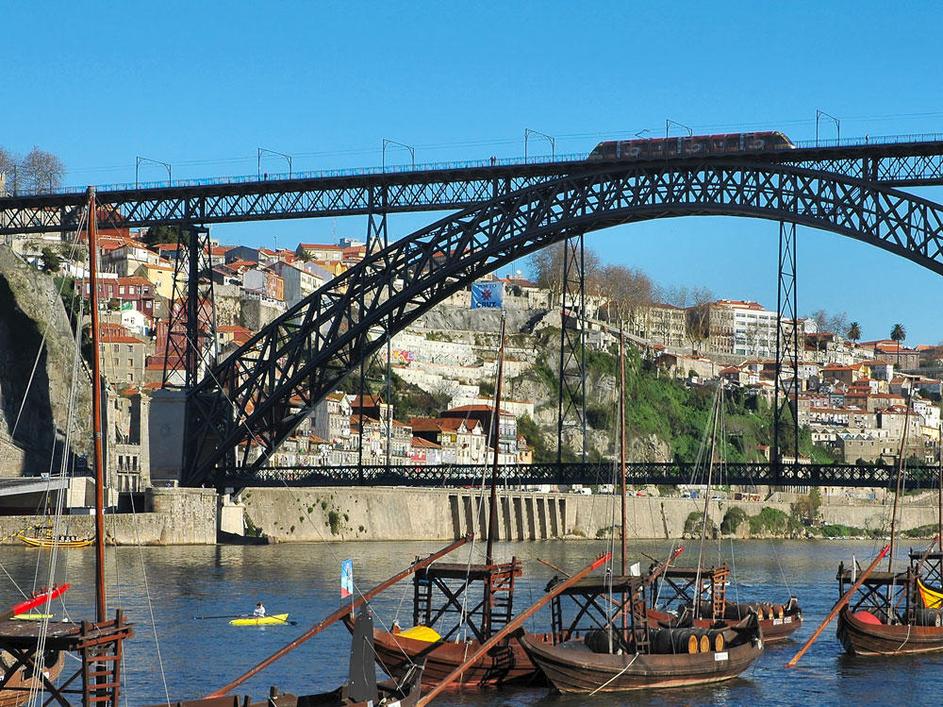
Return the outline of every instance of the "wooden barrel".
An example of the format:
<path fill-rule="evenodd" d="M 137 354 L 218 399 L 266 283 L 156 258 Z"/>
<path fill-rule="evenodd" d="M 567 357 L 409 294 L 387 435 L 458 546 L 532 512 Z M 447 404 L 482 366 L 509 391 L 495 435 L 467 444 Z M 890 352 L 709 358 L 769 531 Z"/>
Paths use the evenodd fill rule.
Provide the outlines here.
<path fill-rule="evenodd" d="M 772 605 L 772 610 L 775 617 L 779 619 L 783 618 L 785 613 L 783 605 L 777 605 Z"/>
<path fill-rule="evenodd" d="M 699 653 L 707 653 L 711 652 L 711 641 L 707 631 L 701 631 L 699 638 Z"/>
<path fill-rule="evenodd" d="M 756 611 L 758 619 L 761 621 L 765 620 L 766 617 L 764 612 L 764 608 L 761 606 L 757 606 Z"/>
<path fill-rule="evenodd" d="M 685 646 L 687 654 L 696 654 L 699 652 L 700 642 L 696 631 L 685 631 Z"/>
<path fill-rule="evenodd" d="M 652 633 L 652 649 L 655 654 L 671 654 L 675 652 L 674 648 L 673 635 L 674 629 L 658 629 Z"/>
<path fill-rule="evenodd" d="M 724 651 L 725 647 L 725 639 L 723 634 L 721 631 L 713 632 L 713 646 L 715 652 L 720 652 Z"/>

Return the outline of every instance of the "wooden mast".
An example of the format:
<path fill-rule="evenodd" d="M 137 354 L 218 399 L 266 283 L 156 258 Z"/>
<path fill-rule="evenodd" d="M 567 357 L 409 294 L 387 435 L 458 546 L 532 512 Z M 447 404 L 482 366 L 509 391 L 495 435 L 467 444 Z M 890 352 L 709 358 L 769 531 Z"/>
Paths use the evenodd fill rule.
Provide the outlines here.
<path fill-rule="evenodd" d="M 105 537 L 104 522 L 104 473 L 102 423 L 102 399 L 100 339 L 97 279 L 97 260 L 98 256 L 97 235 L 97 212 L 95 187 L 88 187 L 88 234 L 90 294 L 92 361 L 92 409 L 94 442 L 95 504 L 96 591 L 96 617 L 98 622 L 105 622 L 107 609 L 104 570 L 105 565 L 104 550 Z"/>
<path fill-rule="evenodd" d="M 493 543 L 498 530 L 497 507 L 497 479 L 499 462 L 500 422 L 500 412 L 502 392 L 503 369 L 505 345 L 505 317 L 502 309 L 495 396 L 495 408 L 492 421 L 492 434 L 493 454 L 492 471 L 490 484 L 489 515 L 488 533 L 486 543 L 486 564 L 491 565 L 493 561 Z"/>
<path fill-rule="evenodd" d="M 898 460 L 898 469 L 890 530 L 890 540 L 889 545 L 890 549 L 888 563 L 888 571 L 892 573 L 895 550 L 895 540 L 897 515 L 899 507 L 899 500 L 903 490 L 903 482 L 905 467 L 905 461 L 904 457 L 906 446 L 907 435 L 909 426 L 909 415 L 912 398 L 912 392 L 907 396 L 903 431 Z M 890 602 L 890 593 L 887 598 Z"/>
<path fill-rule="evenodd" d="M 492 417 L 492 428 L 491 439 L 493 447 L 492 473 L 490 483 L 490 490 L 488 520 L 488 531 L 486 541 L 486 565 L 489 569 L 484 588 L 484 599 L 482 609 L 482 636 L 489 637 L 491 633 L 492 607 L 492 576 L 489 568 L 494 564 L 493 545 L 498 532 L 497 481 L 500 446 L 500 416 L 502 393 L 503 370 L 505 346 L 505 329 L 506 323 L 504 311 L 502 309 L 495 394 L 495 407 Z"/>
<path fill-rule="evenodd" d="M 708 474 L 703 511 L 696 572 L 694 604 L 694 618 L 700 618 L 701 612 L 701 574 L 704 542 L 705 542 L 712 482 L 718 420 L 721 409 L 723 386 L 722 382 L 715 400 L 713 421 L 711 425 L 711 433 L 708 464 Z"/>
<path fill-rule="evenodd" d="M 621 495 L 621 576 L 625 577 L 627 573 L 627 510 L 626 455 L 625 402 L 624 330 L 620 323 L 619 344 L 620 376 L 619 399 L 620 463 Z"/>
<path fill-rule="evenodd" d="M 943 444 L 942 442 L 938 452 L 938 534 L 937 534 L 940 551 L 943 552 Z"/>

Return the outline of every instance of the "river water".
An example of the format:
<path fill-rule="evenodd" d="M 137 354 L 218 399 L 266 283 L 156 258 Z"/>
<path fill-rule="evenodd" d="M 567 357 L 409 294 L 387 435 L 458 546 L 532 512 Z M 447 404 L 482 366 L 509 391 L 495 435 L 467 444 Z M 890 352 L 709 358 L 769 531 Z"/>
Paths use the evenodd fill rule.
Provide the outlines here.
<path fill-rule="evenodd" d="M 339 561 L 352 557 L 357 585 L 369 588 L 405 567 L 415 555 L 430 553 L 446 543 L 432 542 L 334 543 L 255 546 L 109 548 L 107 552 L 110 608 L 123 607 L 136 626 L 136 637 L 126 644 L 125 691 L 128 706 L 164 702 L 164 679 L 172 699 L 195 697 L 221 686 L 276 650 L 339 606 Z M 795 642 L 769 648 L 759 662 L 740 679 L 716 686 L 594 699 L 561 697 L 543 688 L 450 693 L 438 702 L 444 705 L 554 705 L 601 704 L 701 705 L 896 704 L 940 704 L 943 693 L 943 656 L 884 659 L 849 658 L 842 654 L 831 626 L 794 671 L 783 667 L 837 599 L 835 572 L 840 560 L 867 560 L 876 552 L 875 543 L 851 542 L 748 541 L 723 544 L 724 556 L 733 564 L 740 600 L 757 597 L 784 602 L 790 591 L 798 595 L 806 620 Z M 338 623 L 245 684 L 242 691 L 261 699 L 272 683 L 297 694 L 332 689 L 346 678 L 350 639 L 347 630 Z M 496 545 L 499 560 L 516 555 L 524 561 L 525 576 L 518 586 L 516 607 L 521 610 L 538 597 L 553 572 L 535 560 L 539 557 L 566 568 L 578 569 L 606 548 L 602 541 L 547 541 Z M 56 582 L 69 581 L 74 586 L 56 612 L 58 618 L 65 611 L 74 618 L 92 617 L 94 552 L 87 550 L 60 550 Z M 19 595 L 13 581 L 25 590 L 48 583 L 48 553 L 27 548 L 2 547 L 0 580 L 9 606 Z M 193 617 L 249 613 L 260 599 L 271 613 L 288 612 L 300 625 L 259 628 L 234 628 L 225 620 Z M 405 581 L 373 603 L 379 620 L 390 624 L 397 615 L 404 626 L 410 625 L 411 585 Z M 632 553 L 663 557 L 672 549 L 669 542 L 634 543 Z M 550 615 L 542 614 L 528 628 L 546 630 Z M 716 562 L 718 546 L 710 547 L 707 561 Z M 455 552 L 460 561 L 468 559 L 468 548 Z M 694 564 L 693 550 L 684 559 Z"/>

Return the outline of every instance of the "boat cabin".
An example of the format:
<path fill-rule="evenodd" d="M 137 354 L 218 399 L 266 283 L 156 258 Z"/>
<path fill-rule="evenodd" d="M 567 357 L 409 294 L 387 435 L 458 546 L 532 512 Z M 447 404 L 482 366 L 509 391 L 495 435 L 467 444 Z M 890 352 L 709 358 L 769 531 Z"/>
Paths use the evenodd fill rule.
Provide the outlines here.
<path fill-rule="evenodd" d="M 648 608 L 646 599 L 647 583 L 644 578 L 633 576 L 616 576 L 603 575 L 588 577 L 567 588 L 551 601 L 552 640 L 555 645 L 599 631 L 605 631 L 607 640 L 612 642 L 612 652 L 620 650 L 626 653 L 647 652 L 650 644 Z M 547 586 L 547 592 L 562 580 L 556 577 Z"/>
<path fill-rule="evenodd" d="M 443 641 L 448 641 L 464 628 L 468 629 L 476 640 L 483 642 L 512 620 L 513 614 L 513 600 L 515 580 L 522 575 L 522 564 L 516 557 L 508 563 L 480 564 L 454 563 L 435 563 L 413 574 L 413 625 L 435 628 Z M 455 623 L 445 630 L 439 627 L 448 625 L 447 617 L 456 617 Z M 473 588 L 480 584 L 481 592 Z"/>
<path fill-rule="evenodd" d="M 700 601 L 698 618 L 709 618 L 714 621 L 724 619 L 726 604 L 726 589 L 729 582 L 729 567 L 725 564 L 715 567 L 702 568 L 669 566 L 663 569 L 663 565 L 654 565 L 649 569 L 653 587 L 651 594 L 652 608 L 668 611 L 675 611 L 680 614 L 694 606 L 695 597 Z"/>

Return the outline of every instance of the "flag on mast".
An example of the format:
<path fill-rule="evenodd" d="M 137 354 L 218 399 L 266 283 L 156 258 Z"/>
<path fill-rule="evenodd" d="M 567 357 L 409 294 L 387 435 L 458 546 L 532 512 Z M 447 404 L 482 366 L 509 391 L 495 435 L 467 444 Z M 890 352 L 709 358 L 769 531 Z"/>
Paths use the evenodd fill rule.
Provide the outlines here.
<path fill-rule="evenodd" d="M 341 565 L 340 584 L 340 593 L 342 600 L 352 596 L 354 592 L 353 575 L 353 566 L 351 558 L 342 561 Z"/>
<path fill-rule="evenodd" d="M 472 283 L 471 290 L 471 309 L 486 308 L 502 308 L 504 295 L 504 282 L 500 281 L 481 281 Z"/>

